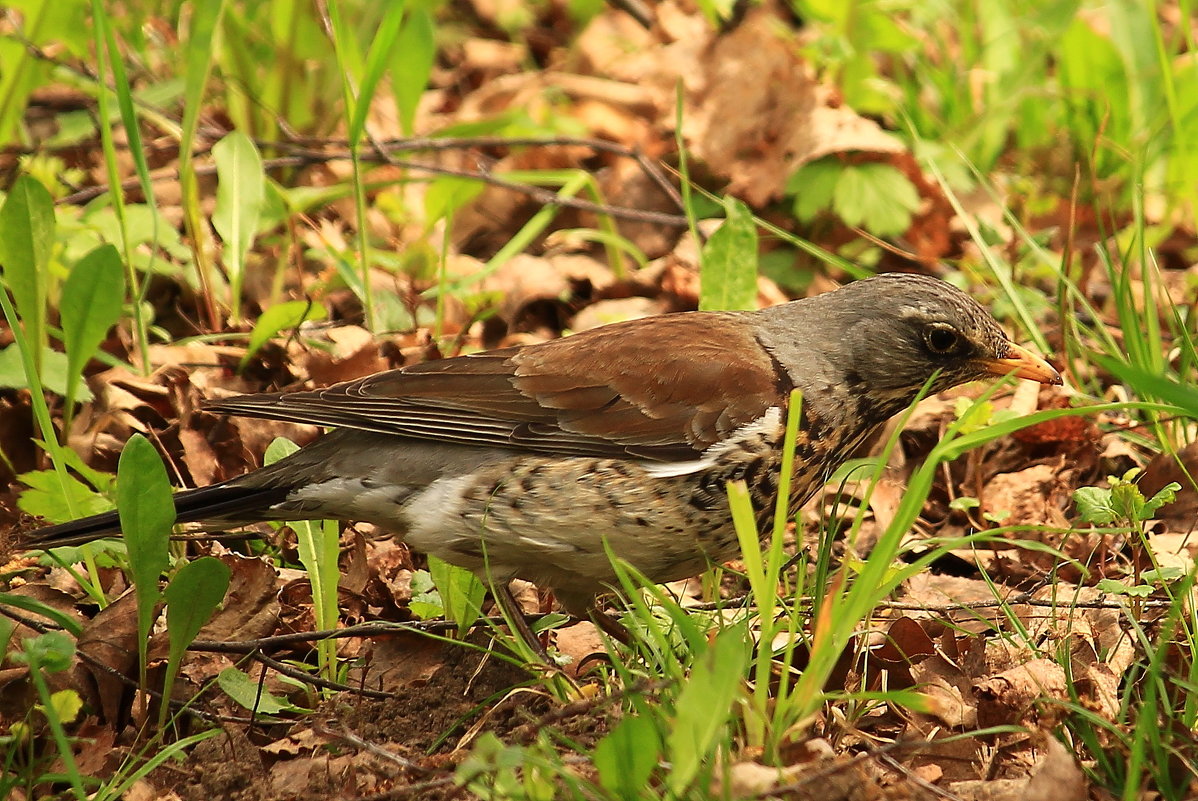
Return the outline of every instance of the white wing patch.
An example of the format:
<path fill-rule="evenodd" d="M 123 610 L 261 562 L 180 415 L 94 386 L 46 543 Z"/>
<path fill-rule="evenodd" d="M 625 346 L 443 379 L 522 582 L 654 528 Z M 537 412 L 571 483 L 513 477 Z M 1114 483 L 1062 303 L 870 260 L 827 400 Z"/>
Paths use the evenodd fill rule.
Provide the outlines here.
<path fill-rule="evenodd" d="M 666 478 L 694 474 L 713 467 L 721 456 L 736 448 L 741 440 L 764 434 L 768 435 L 776 433 L 781 424 L 782 412 L 780 407 L 775 406 L 767 409 L 761 417 L 743 425 L 726 438 L 710 446 L 699 459 L 668 463 L 641 461 L 640 466 L 651 476 L 658 478 Z"/>

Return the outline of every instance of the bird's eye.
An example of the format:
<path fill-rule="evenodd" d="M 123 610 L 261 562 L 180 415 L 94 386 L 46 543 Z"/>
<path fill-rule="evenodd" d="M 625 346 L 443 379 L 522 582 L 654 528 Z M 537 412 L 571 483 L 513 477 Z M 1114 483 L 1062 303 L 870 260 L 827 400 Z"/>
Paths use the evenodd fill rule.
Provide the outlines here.
<path fill-rule="evenodd" d="M 924 335 L 925 343 L 931 352 L 938 355 L 947 355 L 959 349 L 961 342 L 961 338 L 958 332 L 950 326 L 943 324 L 936 324 L 928 328 Z"/>

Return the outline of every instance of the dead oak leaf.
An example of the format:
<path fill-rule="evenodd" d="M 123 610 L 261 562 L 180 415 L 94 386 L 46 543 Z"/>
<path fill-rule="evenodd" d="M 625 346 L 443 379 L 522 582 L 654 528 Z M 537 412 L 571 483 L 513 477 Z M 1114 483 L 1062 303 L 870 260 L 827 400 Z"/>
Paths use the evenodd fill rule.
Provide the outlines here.
<path fill-rule="evenodd" d="M 846 152 L 901 153 L 904 149 L 900 142 L 874 123 L 841 104 L 832 89 L 818 82 L 811 67 L 800 59 L 797 48 L 779 34 L 776 14 L 765 7 L 753 8 L 733 31 L 712 40 L 695 65 L 704 85 L 688 94 L 683 133 L 694 154 L 731 182 L 727 190 L 759 208 L 782 196 L 788 178 L 799 166 L 827 155 Z"/>
<path fill-rule="evenodd" d="M 1067 677 L 1064 668 L 1052 659 L 1034 659 L 1004 672 L 973 683 L 972 690 L 977 699 L 979 725 L 986 727 L 1010 724 L 1018 724 L 1035 717 L 1035 704 L 1043 698 L 1064 703 L 1070 700 Z"/>

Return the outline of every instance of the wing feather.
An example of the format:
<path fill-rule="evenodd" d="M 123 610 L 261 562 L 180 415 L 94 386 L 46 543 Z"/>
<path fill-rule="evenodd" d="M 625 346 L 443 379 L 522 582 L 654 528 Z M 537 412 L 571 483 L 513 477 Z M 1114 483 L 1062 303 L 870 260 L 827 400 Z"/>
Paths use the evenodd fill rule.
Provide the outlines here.
<path fill-rule="evenodd" d="M 760 418 L 769 408 L 783 404 L 791 387 L 787 375 L 752 336 L 751 312 L 674 314 L 612 325 L 546 343 L 492 351 L 418 364 L 314 391 L 249 395 L 211 401 L 206 407 L 215 412 L 363 430 L 422 439 L 445 440 L 565 455 L 622 456 L 670 461 L 688 461 L 739 427 Z"/>

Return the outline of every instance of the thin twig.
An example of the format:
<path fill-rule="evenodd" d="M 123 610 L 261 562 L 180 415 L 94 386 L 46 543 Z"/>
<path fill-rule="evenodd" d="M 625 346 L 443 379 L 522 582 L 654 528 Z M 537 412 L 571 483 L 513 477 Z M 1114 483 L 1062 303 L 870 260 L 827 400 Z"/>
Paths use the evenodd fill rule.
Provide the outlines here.
<path fill-rule="evenodd" d="M 355 694 L 371 698 L 387 700 L 397 698 L 396 694 L 378 690 L 373 690 L 332 681 L 291 666 L 267 656 L 260 651 L 253 651 L 248 654 L 250 658 L 280 673 L 305 683 L 327 689 Z"/>
<path fill-rule="evenodd" d="M 256 650 L 268 651 L 292 645 L 328 639 L 338 639 L 354 637 L 367 637 L 406 633 L 426 634 L 458 629 L 457 624 L 451 621 L 436 620 L 399 623 L 384 621 L 376 621 L 338 629 L 295 632 L 242 641 L 218 641 L 194 640 L 187 650 L 221 653 L 250 653 Z M 502 617 L 484 617 L 477 620 L 475 626 L 506 624 Z M 525 616 L 534 622 L 540 619 L 540 615 Z"/>
<path fill-rule="evenodd" d="M 471 179 L 523 194 L 544 205 L 575 209 L 616 218 L 677 228 L 687 227 L 686 216 L 600 203 L 563 195 L 544 188 L 505 179 L 483 171 L 463 170 L 407 160 L 389 160 L 385 162 L 415 172 Z M 298 167 L 349 159 L 348 153 L 287 156 L 264 160 L 263 165 L 267 170 L 285 167 Z M 66 205 L 82 205 L 110 190 L 107 185 L 97 185 L 66 196 L 57 202 Z M 195 167 L 196 175 L 208 175 L 216 173 L 215 164 Z M 122 192 L 139 188 L 136 178 L 121 183 Z M 177 180 L 177 173 L 153 176 L 154 181 Z M 363 153 L 362 161 L 380 161 L 378 154 Z"/>
<path fill-rule="evenodd" d="M 385 749 L 373 743 L 364 740 L 343 727 L 341 731 L 333 731 L 319 724 L 313 724 L 313 731 L 344 742 L 403 768 L 427 776 L 431 771 L 415 762 Z"/>

